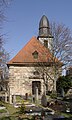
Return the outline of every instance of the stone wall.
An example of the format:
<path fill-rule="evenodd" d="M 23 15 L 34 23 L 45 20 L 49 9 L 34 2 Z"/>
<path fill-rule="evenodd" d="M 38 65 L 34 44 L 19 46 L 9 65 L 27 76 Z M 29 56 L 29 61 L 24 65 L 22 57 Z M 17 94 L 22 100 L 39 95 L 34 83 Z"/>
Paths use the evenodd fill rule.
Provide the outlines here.
<path fill-rule="evenodd" d="M 32 81 L 41 81 L 41 93 L 45 92 L 44 91 L 43 88 L 44 90 L 44 82 L 42 76 L 40 75 L 37 77 L 35 79 L 35 75 L 33 74 L 35 70 L 36 72 L 37 68 L 39 70 L 38 68 L 30 67 L 21 67 L 23 66 L 19 67 L 21 66 L 18 67 L 14 66 L 10 66 L 9 69 L 9 82 L 10 94 L 15 95 L 13 94 L 18 95 L 25 95 L 27 93 L 32 94 Z M 49 78 L 47 78 L 48 80 L 47 79 L 48 83 L 48 90 L 52 90 L 53 88 L 53 81 Z M 51 69 L 50 67 L 48 72 L 52 71 L 51 70 Z M 51 75 L 52 77 L 54 76 L 52 75 Z M 38 78 L 39 77 L 39 80 Z"/>
<path fill-rule="evenodd" d="M 10 66 L 9 69 L 9 82 L 10 94 L 15 95 L 24 95 L 27 94 L 25 93 L 32 94 L 32 81 L 40 81 L 41 83 L 41 95 L 44 91 L 44 81 L 42 77 L 42 74 L 43 68 L 39 67 L 41 68 L 35 67 L 26 67 L 20 66 L 18 67 L 14 66 Z M 49 78 L 51 77 L 49 77 L 50 75 L 53 79 L 54 77 L 52 73 L 52 68 L 50 67 L 45 68 L 48 69 L 48 75 L 49 75 L 48 77 L 47 74 L 45 79 L 48 81 L 46 81 L 48 85 L 48 89 L 46 90 L 51 91 L 53 90 L 53 81 Z M 37 71 L 38 70 L 40 74 L 36 76 L 34 75 L 34 71 Z"/>

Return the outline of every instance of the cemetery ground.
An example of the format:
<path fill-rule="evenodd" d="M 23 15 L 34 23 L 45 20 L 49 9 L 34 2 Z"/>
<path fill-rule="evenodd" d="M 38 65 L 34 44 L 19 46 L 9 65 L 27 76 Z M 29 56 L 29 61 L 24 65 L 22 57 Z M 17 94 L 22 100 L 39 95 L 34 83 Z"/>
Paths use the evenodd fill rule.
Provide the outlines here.
<path fill-rule="evenodd" d="M 25 114 L 25 111 L 27 111 L 31 110 L 35 108 L 35 110 L 37 107 L 39 111 L 40 108 L 44 110 L 45 108 L 45 110 L 49 109 L 47 110 L 52 110 L 52 113 L 54 110 L 54 114 L 49 114 L 46 118 L 45 120 L 53 120 L 55 118 L 59 118 L 59 116 L 63 118 L 71 120 L 72 118 L 72 110 L 70 113 L 69 111 L 71 106 L 71 111 L 72 109 L 72 99 L 70 100 L 71 99 L 66 99 L 62 100 L 64 99 L 54 98 L 50 98 L 50 96 L 46 96 L 48 97 L 47 102 L 47 107 L 43 107 L 40 103 L 41 102 L 34 104 L 29 97 L 29 99 L 27 99 L 27 100 L 19 96 L 17 96 L 17 100 L 15 105 L 12 104 L 11 106 L 9 103 L 5 103 L 4 101 L 0 101 L 0 106 L 5 107 L 5 109 L 0 109 L 0 120 L 35 120 L 35 118 L 37 115 L 31 115 L 31 114 L 29 115 Z M 41 115 L 38 115 L 38 118 L 37 120 L 41 120 L 42 119 Z M 28 106 L 31 105 L 33 106 Z M 35 104 L 35 107 L 34 106 Z"/>

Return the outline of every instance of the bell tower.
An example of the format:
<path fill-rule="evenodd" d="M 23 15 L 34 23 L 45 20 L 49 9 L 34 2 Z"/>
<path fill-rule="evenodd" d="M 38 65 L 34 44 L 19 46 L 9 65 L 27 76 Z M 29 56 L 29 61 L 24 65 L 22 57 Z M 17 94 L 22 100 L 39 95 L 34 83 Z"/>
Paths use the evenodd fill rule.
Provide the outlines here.
<path fill-rule="evenodd" d="M 52 40 L 53 38 L 51 34 L 50 35 L 50 30 L 48 18 L 44 15 L 43 15 L 39 23 L 39 34 L 38 39 L 45 47 L 50 49 L 51 51 L 52 45 Z"/>

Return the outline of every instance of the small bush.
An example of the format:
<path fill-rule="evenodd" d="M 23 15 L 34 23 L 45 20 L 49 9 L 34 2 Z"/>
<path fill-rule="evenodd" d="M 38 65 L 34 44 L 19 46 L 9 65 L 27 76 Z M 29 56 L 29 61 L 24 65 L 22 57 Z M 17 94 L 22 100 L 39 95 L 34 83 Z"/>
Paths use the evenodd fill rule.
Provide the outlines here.
<path fill-rule="evenodd" d="M 24 104 L 22 104 L 20 108 L 20 113 L 25 113 L 25 111 L 26 109 Z"/>
<path fill-rule="evenodd" d="M 57 97 L 57 93 L 51 93 L 50 96 L 52 99 L 56 99 Z"/>

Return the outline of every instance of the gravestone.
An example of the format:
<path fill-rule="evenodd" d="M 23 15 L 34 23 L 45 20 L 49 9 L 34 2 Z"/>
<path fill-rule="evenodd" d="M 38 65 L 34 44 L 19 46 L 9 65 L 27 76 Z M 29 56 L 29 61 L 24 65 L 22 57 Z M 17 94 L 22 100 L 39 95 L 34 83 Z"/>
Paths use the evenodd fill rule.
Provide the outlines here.
<path fill-rule="evenodd" d="M 13 95 L 13 103 L 15 106 L 16 102 L 16 95 Z"/>
<path fill-rule="evenodd" d="M 25 99 L 28 100 L 28 93 L 25 94 Z"/>
<path fill-rule="evenodd" d="M 61 96 L 64 97 L 64 89 L 62 87 L 61 92 Z"/>
<path fill-rule="evenodd" d="M 38 101 L 38 87 L 36 87 L 35 99 L 35 102 L 37 105 Z"/>
<path fill-rule="evenodd" d="M 43 93 L 41 100 L 41 105 L 45 107 L 47 106 L 47 99 L 45 93 Z"/>
<path fill-rule="evenodd" d="M 7 92 L 5 92 L 5 101 L 7 104 Z"/>

